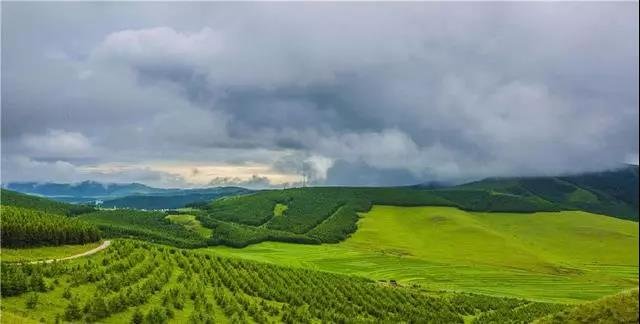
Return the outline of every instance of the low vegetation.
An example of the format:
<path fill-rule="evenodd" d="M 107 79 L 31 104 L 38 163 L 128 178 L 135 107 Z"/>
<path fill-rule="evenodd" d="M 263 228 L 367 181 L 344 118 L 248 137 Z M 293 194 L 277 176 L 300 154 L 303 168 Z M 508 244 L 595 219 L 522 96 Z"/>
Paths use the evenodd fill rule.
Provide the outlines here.
<path fill-rule="evenodd" d="M 265 323 L 277 322 L 292 323 L 332 322 L 337 323 L 357 321 L 463 323 L 465 318 L 476 318 L 482 324 L 483 314 L 499 314 L 491 317 L 502 323 L 528 321 L 563 308 L 524 300 L 458 293 L 432 294 L 417 288 L 387 285 L 361 278 L 308 270 L 283 267 L 210 255 L 134 241 L 116 240 L 109 249 L 89 258 L 62 263 L 18 266 L 2 265 L 3 316 L 41 320 L 46 323 L 59 321 L 119 323 L 126 322 L 159 323 L 196 323 L 219 322 L 244 323 L 248 322 Z M 531 312 L 513 311 L 532 308 Z"/>

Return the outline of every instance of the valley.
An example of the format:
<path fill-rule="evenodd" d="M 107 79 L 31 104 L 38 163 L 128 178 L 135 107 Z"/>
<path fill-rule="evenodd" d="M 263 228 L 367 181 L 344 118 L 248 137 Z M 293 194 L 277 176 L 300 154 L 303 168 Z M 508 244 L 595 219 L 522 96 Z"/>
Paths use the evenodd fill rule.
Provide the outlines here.
<path fill-rule="evenodd" d="M 554 178 L 489 180 L 449 188 L 425 189 L 418 187 L 381 188 L 317 187 L 254 191 L 169 210 L 109 209 L 64 203 L 2 189 L 3 228 L 1 262 L 3 323 L 57 322 L 144 323 L 259 323 L 378 322 L 491 323 L 559 323 L 570 318 L 601 319 L 611 314 L 624 323 L 637 319 L 638 255 L 639 239 L 636 204 L 605 179 L 620 176 L 616 172 L 594 182 L 592 174 L 571 181 Z M 34 263 L 35 260 L 66 259 L 49 263 Z"/>

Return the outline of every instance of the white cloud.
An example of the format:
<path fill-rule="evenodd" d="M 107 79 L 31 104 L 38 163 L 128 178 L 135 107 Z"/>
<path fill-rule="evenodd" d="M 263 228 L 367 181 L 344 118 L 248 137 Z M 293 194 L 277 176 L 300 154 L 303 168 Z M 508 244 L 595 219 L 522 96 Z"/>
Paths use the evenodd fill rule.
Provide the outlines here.
<path fill-rule="evenodd" d="M 200 66 L 217 54 L 221 49 L 223 45 L 222 35 L 207 27 L 203 27 L 200 31 L 191 33 L 180 33 L 169 27 L 157 27 L 155 28 L 119 31 L 109 34 L 99 46 L 92 53 L 93 59 L 112 61 L 139 66 L 182 64 Z"/>
<path fill-rule="evenodd" d="M 73 158 L 88 157 L 95 153 L 94 149 L 89 139 L 79 132 L 68 132 L 64 130 L 52 129 L 43 134 L 27 134 L 22 137 L 21 143 L 25 149 L 29 151 L 32 156 L 41 158 L 56 157 Z"/>

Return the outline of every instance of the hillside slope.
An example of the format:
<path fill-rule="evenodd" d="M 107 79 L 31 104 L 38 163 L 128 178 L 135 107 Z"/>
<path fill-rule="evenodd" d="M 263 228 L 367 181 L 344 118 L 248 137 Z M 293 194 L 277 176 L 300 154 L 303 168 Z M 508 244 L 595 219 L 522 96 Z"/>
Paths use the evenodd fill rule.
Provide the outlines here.
<path fill-rule="evenodd" d="M 93 211 L 92 207 L 80 205 L 75 205 L 56 201 L 46 198 L 38 197 L 31 195 L 24 194 L 9 190 L 4 189 L 0 189 L 0 204 L 7 206 L 15 206 L 50 213 L 62 215 L 73 216 L 88 212 Z"/>
<path fill-rule="evenodd" d="M 583 323 L 585 324 L 596 323 L 609 323 L 634 324 L 639 322 L 639 307 L 638 288 L 634 289 L 610 296 L 604 297 L 598 300 L 563 310 L 555 314 L 543 317 L 533 323 L 537 324 Z"/>
<path fill-rule="evenodd" d="M 343 240 L 357 229 L 358 212 L 366 212 L 374 205 L 413 206 L 443 206 L 456 207 L 466 211 L 527 213 L 547 211 L 582 210 L 623 219 L 638 220 L 637 194 L 638 190 L 638 166 L 629 166 L 618 170 L 563 177 L 507 178 L 487 179 L 450 188 L 426 189 L 415 187 L 382 188 L 317 187 L 280 190 L 267 190 L 232 198 L 216 200 L 203 208 L 204 212 L 198 215 L 199 219 L 205 226 L 214 228 L 214 242 L 239 247 L 265 240 L 307 243 L 319 242 L 334 243 Z M 277 217 L 274 211 L 277 205 L 287 209 Z"/>
<path fill-rule="evenodd" d="M 31 265 L 28 272 L 16 266 L 2 265 L 2 318 L 9 314 L 9 318 L 38 320 L 42 318 L 48 323 L 58 319 L 67 322 L 129 323 L 140 318 L 146 323 L 291 323 L 401 322 L 463 323 L 465 317 L 499 312 L 501 322 L 519 320 L 530 321 L 539 315 L 544 315 L 563 309 L 564 305 L 553 305 L 518 299 L 503 298 L 461 293 L 431 294 L 420 289 L 381 284 L 364 278 L 303 269 L 298 269 L 229 258 L 132 241 L 116 240 L 109 248 L 91 257 L 54 264 Z M 512 310 L 521 308 L 529 309 L 528 316 Z"/>
<path fill-rule="evenodd" d="M 608 215 L 620 218 L 638 220 L 638 205 L 639 187 L 638 166 L 630 165 L 620 169 L 576 175 L 555 177 L 529 177 L 507 178 L 491 178 L 458 186 L 450 189 L 465 190 L 479 190 L 516 195 L 520 197 L 537 197 L 553 204 L 564 210 L 581 210 Z"/>
<path fill-rule="evenodd" d="M 38 246 L 72 244 L 81 244 L 100 240 L 100 233 L 97 227 L 78 219 L 50 213 L 24 208 L 12 206 L 0 206 L 0 213 L 2 216 L 1 237 L 1 245 L 4 247 L 17 247 Z"/>
<path fill-rule="evenodd" d="M 582 300 L 591 300 L 626 289 L 638 286 L 638 225 L 634 222 L 578 211 L 544 212 L 526 214 L 471 212 L 449 207 L 415 207 L 375 206 L 367 213 L 363 213 L 358 223 L 358 230 L 347 239 L 337 244 L 309 245 L 265 242 L 240 249 L 221 247 L 206 248 L 217 253 L 286 265 L 360 275 L 379 280 L 396 280 L 404 284 L 419 284 L 430 289 L 462 291 L 562 302 L 574 302 Z"/>

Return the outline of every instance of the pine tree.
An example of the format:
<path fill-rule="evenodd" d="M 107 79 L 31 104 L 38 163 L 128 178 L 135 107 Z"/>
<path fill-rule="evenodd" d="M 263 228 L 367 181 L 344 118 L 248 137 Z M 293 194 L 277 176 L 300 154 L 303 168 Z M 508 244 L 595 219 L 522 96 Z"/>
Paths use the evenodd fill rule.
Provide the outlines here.
<path fill-rule="evenodd" d="M 66 289 L 65 287 L 64 293 L 63 291 L 62 297 L 68 300 L 71 299 L 72 295 L 71 291 L 69 287 L 67 287 Z"/>
<path fill-rule="evenodd" d="M 82 316 L 80 307 L 78 302 L 76 298 L 72 299 L 71 299 L 70 303 L 65 310 L 64 315 L 65 320 L 72 321 L 81 319 Z"/>
<path fill-rule="evenodd" d="M 133 312 L 131 323 L 134 324 L 142 324 L 144 320 L 144 316 L 140 309 L 138 308 L 137 307 L 134 313 Z"/>
<path fill-rule="evenodd" d="M 34 292 L 27 295 L 26 302 L 26 307 L 29 309 L 35 309 L 38 303 L 38 297 L 37 293 Z"/>

